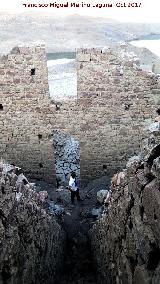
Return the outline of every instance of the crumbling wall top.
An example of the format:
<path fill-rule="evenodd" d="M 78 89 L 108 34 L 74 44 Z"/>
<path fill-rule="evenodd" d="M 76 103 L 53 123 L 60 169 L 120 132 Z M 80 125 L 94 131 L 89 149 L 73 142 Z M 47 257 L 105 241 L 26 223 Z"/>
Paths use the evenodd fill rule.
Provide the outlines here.
<path fill-rule="evenodd" d="M 18 45 L 12 48 L 10 52 L 6 54 L 0 56 L 0 61 L 4 61 L 8 60 L 9 56 L 12 55 L 23 55 L 21 54 L 25 55 L 39 52 L 43 52 L 45 55 L 45 43 L 41 42 L 37 43 L 34 45 Z"/>
<path fill-rule="evenodd" d="M 121 67 L 127 70 L 134 70 L 139 72 L 140 71 L 142 75 L 155 78 L 160 82 L 160 76 L 156 75 L 153 71 L 145 70 L 141 64 L 141 60 L 140 59 L 135 52 L 131 51 L 127 51 L 125 43 L 120 43 L 116 47 L 110 48 L 112 47 L 105 46 L 102 48 L 80 48 L 76 50 L 76 57 L 77 63 L 85 63 L 89 62 L 95 64 L 92 62 L 97 62 L 97 64 L 105 64 L 105 65 L 107 69 L 107 65 L 111 67 L 113 66 L 117 66 L 117 68 Z M 121 76 L 123 72 L 123 70 L 122 69 L 121 72 Z M 81 69 L 78 66 L 78 70 Z"/>

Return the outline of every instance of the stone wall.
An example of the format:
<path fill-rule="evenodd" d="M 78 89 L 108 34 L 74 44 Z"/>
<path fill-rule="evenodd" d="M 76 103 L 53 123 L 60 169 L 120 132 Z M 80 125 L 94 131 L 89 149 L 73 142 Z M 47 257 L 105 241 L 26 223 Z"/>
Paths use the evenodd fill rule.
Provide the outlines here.
<path fill-rule="evenodd" d="M 142 71 L 139 66 L 137 58 L 130 54 L 124 52 L 123 47 L 117 48 L 117 52 L 107 49 L 101 50 L 93 49 L 89 50 L 81 49 L 77 51 L 77 74 L 78 76 L 77 97 L 71 98 L 67 98 L 63 101 L 59 101 L 53 96 L 50 100 L 48 89 L 47 67 L 46 60 L 45 51 L 43 46 L 26 48 L 21 47 L 13 49 L 9 55 L 1 58 L 0 63 L 0 112 L 2 119 L 0 123 L 0 138 L 1 142 L 0 155 L 9 161 L 23 167 L 25 173 L 35 178 L 44 179 L 48 181 L 55 182 L 55 162 L 52 137 L 53 131 L 57 131 L 62 134 L 69 135 L 79 142 L 80 148 L 80 163 L 81 179 L 84 183 L 89 180 L 104 175 L 111 175 L 119 169 L 123 168 L 127 159 L 139 150 L 139 144 L 142 138 L 146 138 L 146 132 L 145 127 L 150 121 L 155 110 L 160 103 L 159 97 L 160 87 L 159 79 L 153 74 Z"/>
<path fill-rule="evenodd" d="M 65 234 L 56 221 L 53 216 L 48 214 L 44 208 L 42 200 L 40 198 L 40 193 L 37 194 L 33 184 L 29 184 L 25 177 L 21 172 L 19 175 L 17 168 L 0 162 L 0 242 L 1 246 L 0 255 L 0 284 L 21 284 L 42 284 L 57 283 L 62 268 L 63 262 L 65 242 Z"/>
<path fill-rule="evenodd" d="M 48 181 L 55 182 L 55 172 L 53 148 L 53 144 L 51 139 L 52 127 L 50 123 L 50 119 L 53 115 L 53 108 L 50 104 L 48 88 L 48 82 L 45 49 L 42 45 L 35 47 L 18 47 L 13 49 L 7 56 L 3 56 L 0 60 L 0 113 L 1 117 L 0 126 L 0 140 L 1 144 L 0 149 L 0 156 L 12 163 L 14 163 L 23 168 L 27 175 L 36 178 L 45 179 Z"/>
<path fill-rule="evenodd" d="M 110 200 L 106 200 L 105 209 L 102 216 L 94 226 L 90 234 L 91 235 L 92 249 L 99 278 L 99 283 L 103 284 L 155 284 L 160 282 L 160 194 L 160 125 L 157 123 L 150 138 L 145 140 L 142 147 L 143 151 L 140 155 L 130 159 L 125 170 L 120 174 L 121 178 L 117 179 L 113 178 L 111 188 L 112 194 Z"/>
<path fill-rule="evenodd" d="M 100 50 L 94 49 L 80 49 L 77 53 L 78 91 L 78 95 L 79 111 L 82 112 L 81 119 L 80 132 L 81 142 L 80 140 L 81 172 L 82 179 L 87 177 L 92 178 L 105 174 L 112 174 L 117 170 L 124 167 L 127 159 L 139 151 L 139 146 L 141 139 L 146 137 L 146 133 L 145 126 L 148 122 L 155 114 L 155 110 L 160 103 L 159 97 L 160 91 L 160 80 L 152 73 L 148 73 L 140 69 L 138 59 L 133 54 L 125 53 L 123 46 L 118 48 L 116 53 L 109 49 Z"/>

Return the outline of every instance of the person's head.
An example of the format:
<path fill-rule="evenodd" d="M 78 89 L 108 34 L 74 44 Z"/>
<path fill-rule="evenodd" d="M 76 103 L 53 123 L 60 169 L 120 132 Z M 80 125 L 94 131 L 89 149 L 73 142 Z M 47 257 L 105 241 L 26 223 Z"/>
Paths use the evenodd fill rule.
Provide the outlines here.
<path fill-rule="evenodd" d="M 72 171 L 71 176 L 73 179 L 76 178 L 76 174 L 77 173 L 73 172 Z"/>

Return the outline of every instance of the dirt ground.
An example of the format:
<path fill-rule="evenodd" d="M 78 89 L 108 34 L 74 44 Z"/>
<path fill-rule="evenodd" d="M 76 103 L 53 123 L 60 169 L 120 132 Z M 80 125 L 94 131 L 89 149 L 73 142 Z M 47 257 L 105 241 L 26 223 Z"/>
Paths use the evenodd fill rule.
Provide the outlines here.
<path fill-rule="evenodd" d="M 50 185 L 44 182 L 37 182 L 36 184 L 40 190 L 47 190 L 49 197 L 47 201 L 49 205 L 52 204 L 58 205 L 58 208 L 62 209 L 63 213 L 61 214 L 57 214 L 56 217 L 58 221 L 62 226 L 66 233 L 67 237 L 67 241 L 65 257 L 65 262 L 63 272 L 59 284 L 90 284 L 88 283 L 96 284 L 96 278 L 95 271 L 92 260 L 92 256 L 90 248 L 90 244 L 88 234 L 89 231 L 97 219 L 99 217 L 94 213 L 100 211 L 104 208 L 97 202 L 97 191 L 109 188 L 110 180 L 108 177 L 105 176 L 101 178 L 91 182 L 84 188 L 80 190 L 80 195 L 81 201 L 77 201 L 75 196 L 75 202 L 74 207 L 71 203 L 70 193 L 68 189 L 62 186 L 58 189 L 54 188 Z"/>

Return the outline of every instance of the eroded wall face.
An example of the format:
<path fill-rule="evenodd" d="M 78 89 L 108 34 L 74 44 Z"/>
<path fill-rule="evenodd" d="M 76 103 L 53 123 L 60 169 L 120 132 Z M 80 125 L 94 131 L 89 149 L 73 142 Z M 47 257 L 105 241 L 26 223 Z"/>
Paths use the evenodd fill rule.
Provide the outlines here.
<path fill-rule="evenodd" d="M 158 79 L 152 74 L 148 74 L 140 69 L 137 64 L 133 59 L 126 58 L 125 53 L 122 51 L 117 55 L 108 49 L 104 54 L 99 50 L 94 49 L 90 50 L 78 50 L 77 54 L 78 84 L 78 92 L 79 112 L 81 112 L 80 137 L 81 173 L 82 179 L 94 178 L 104 174 L 112 174 L 125 165 L 125 161 L 139 151 L 139 145 L 142 138 L 146 137 L 146 133 L 145 126 L 155 113 L 155 110 L 160 102 L 158 97 L 160 92 L 160 85 Z"/>
<path fill-rule="evenodd" d="M 42 47 L 26 48 L 16 48 L 12 50 L 10 54 L 0 59 L 0 107 L 0 139 L 1 143 L 0 148 L 0 157 L 2 157 L 8 161 L 22 167 L 25 173 L 33 178 L 38 178 L 53 182 L 55 181 L 55 171 L 52 140 L 51 139 L 52 127 L 50 123 L 50 119 L 53 113 L 52 107 L 49 100 L 48 85 L 47 68 L 44 48 Z"/>
<path fill-rule="evenodd" d="M 125 284 L 160 283 L 160 205 L 160 192 L 159 188 L 160 180 L 160 137 L 159 124 L 155 123 L 153 131 L 149 127 L 148 138 L 143 141 L 141 149 L 142 149 L 141 155 L 132 157 L 126 166 L 125 170 L 112 178 L 112 184 L 110 188 L 111 197 L 105 200 L 104 210 L 101 218 L 94 225 L 90 233 L 92 249 L 97 270 L 98 279 L 98 283 L 104 284 L 119 283 Z"/>
<path fill-rule="evenodd" d="M 150 121 L 155 114 L 154 112 L 160 103 L 159 97 L 160 89 L 159 79 L 152 74 L 148 74 L 140 69 L 133 60 L 126 58 L 123 53 L 118 52 L 116 55 L 112 50 L 108 50 L 103 53 L 99 50 L 94 49 L 77 51 L 77 70 L 78 82 L 77 97 L 71 98 L 67 98 L 61 102 L 54 98 L 50 99 L 48 92 L 48 78 L 45 51 L 42 46 L 31 48 L 19 48 L 15 49 L 5 58 L 1 58 L 0 63 L 0 139 L 1 143 L 0 150 L 0 155 L 10 163 L 14 163 L 23 168 L 24 172 L 32 177 L 43 179 L 54 182 L 55 180 L 55 167 L 52 132 L 57 131 L 63 134 L 72 136 L 75 140 L 79 142 L 80 150 L 80 172 L 82 183 L 103 175 L 109 175 L 124 167 L 126 160 L 138 152 L 141 139 L 146 138 L 146 132 L 145 127 Z"/>
<path fill-rule="evenodd" d="M 80 177 L 80 161 L 79 144 L 74 138 L 68 135 L 62 134 L 62 133 L 58 131 L 54 131 L 53 136 L 53 143 L 55 154 L 55 162 L 56 174 L 57 186 L 64 184 L 68 184 L 71 172 L 75 172 L 78 180 Z"/>
<path fill-rule="evenodd" d="M 32 184 L 23 184 L 22 177 L 26 180 L 25 175 L 17 173 L 16 167 L 14 168 L 9 165 L 4 164 L 0 162 L 0 206 L 1 210 L 0 219 L 0 238 L 1 242 L 0 259 L 0 283 L 3 284 L 9 283 L 20 284 L 20 283 L 29 284 L 33 283 L 38 284 L 58 283 L 64 261 L 65 245 L 65 236 L 64 232 L 53 216 L 43 209 L 44 204 L 40 198 Z"/>

